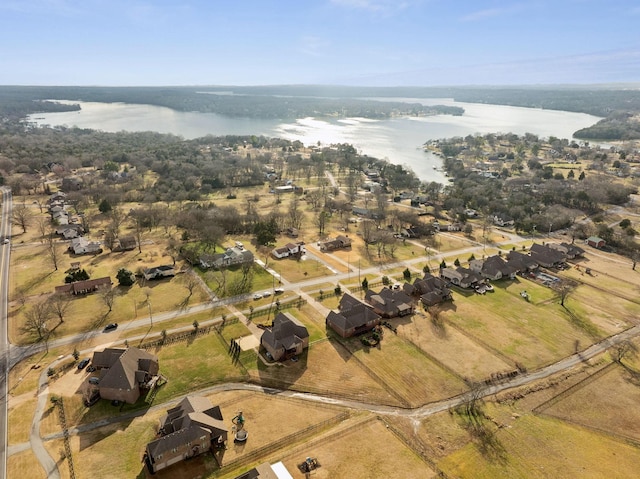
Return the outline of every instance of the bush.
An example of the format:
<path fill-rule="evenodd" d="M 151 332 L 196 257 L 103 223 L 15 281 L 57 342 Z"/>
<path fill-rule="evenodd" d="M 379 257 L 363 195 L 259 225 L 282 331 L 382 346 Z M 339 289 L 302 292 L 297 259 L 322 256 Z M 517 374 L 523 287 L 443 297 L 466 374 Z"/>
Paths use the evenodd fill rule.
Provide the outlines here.
<path fill-rule="evenodd" d="M 390 282 L 389 278 L 386 275 L 382 277 L 382 281 L 383 285 L 387 286 Z"/>
<path fill-rule="evenodd" d="M 130 271 L 124 268 L 120 268 L 117 273 L 116 277 L 118 281 L 121 286 L 131 286 L 134 284 L 135 280 L 134 274 Z"/>

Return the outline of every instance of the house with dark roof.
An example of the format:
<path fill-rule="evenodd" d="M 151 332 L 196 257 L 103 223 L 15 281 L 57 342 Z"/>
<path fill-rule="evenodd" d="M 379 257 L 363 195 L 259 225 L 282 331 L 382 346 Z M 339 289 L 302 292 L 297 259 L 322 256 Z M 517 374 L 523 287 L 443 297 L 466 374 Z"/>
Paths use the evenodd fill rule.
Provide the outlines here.
<path fill-rule="evenodd" d="M 506 213 L 495 213 L 489 217 L 495 225 L 502 227 L 507 227 L 514 226 L 515 220 Z"/>
<path fill-rule="evenodd" d="M 228 430 L 224 423 L 222 414 L 219 406 L 213 406 L 209 399 L 199 396 L 187 396 L 179 402 L 177 406 L 168 410 L 166 415 L 161 418 L 157 438 L 147 444 L 144 456 L 144 461 L 149 470 L 153 474 L 172 465 L 207 452 L 218 447 L 223 447 L 228 437 Z"/>
<path fill-rule="evenodd" d="M 94 353 L 91 364 L 97 368 L 99 379 L 98 388 L 102 399 L 122 401 L 133 405 L 139 398 L 142 390 L 148 389 L 153 378 L 158 375 L 159 367 L 157 356 L 137 348 L 120 349 L 116 348 L 108 348 L 102 351 Z"/>
<path fill-rule="evenodd" d="M 484 279 L 481 275 L 467 268 L 459 267 L 455 269 L 451 268 L 444 268 L 440 269 L 440 277 L 448 281 L 452 284 L 464 288 L 470 288 Z"/>
<path fill-rule="evenodd" d="M 573 259 L 584 256 L 585 250 L 574 244 L 571 244 L 564 242 L 560 243 L 548 243 L 549 248 L 550 248 L 563 252 L 566 256 L 567 259 Z"/>
<path fill-rule="evenodd" d="M 405 316 L 413 313 L 415 308 L 415 301 L 401 290 L 394 290 L 387 288 L 382 288 L 379 293 L 372 290 L 368 290 L 365 295 L 365 301 L 372 306 L 374 312 L 384 318 L 389 318 Z"/>
<path fill-rule="evenodd" d="M 508 263 L 521 272 L 533 271 L 539 267 L 539 265 L 532 257 L 516 251 L 508 251 L 507 257 Z"/>
<path fill-rule="evenodd" d="M 134 250 L 137 246 L 137 241 L 135 237 L 131 235 L 127 236 L 124 236 L 116 239 L 114 246 L 114 251 L 129 251 Z"/>
<path fill-rule="evenodd" d="M 280 312 L 274 319 L 271 327 L 267 328 L 263 333 L 260 340 L 260 344 L 270 353 L 274 360 L 288 359 L 293 356 L 301 354 L 306 347 L 307 349 L 309 342 L 309 334 L 306 327 L 294 317 L 290 314 L 285 312 Z"/>
<path fill-rule="evenodd" d="M 403 287 L 403 291 L 409 295 L 419 297 L 421 302 L 426 305 L 430 306 L 447 301 L 452 299 L 451 291 L 447 286 L 447 281 L 439 277 L 434 276 L 429 273 L 425 273 L 425 277 L 416 279 L 413 284 L 406 283 Z"/>
<path fill-rule="evenodd" d="M 171 265 L 163 265 L 144 269 L 143 274 L 145 280 L 150 280 L 161 279 L 167 277 L 171 277 L 175 276 L 175 267 Z"/>
<path fill-rule="evenodd" d="M 558 266 L 566 260 L 566 256 L 564 252 L 551 248 L 547 245 L 543 245 L 535 243 L 530 247 L 530 256 L 541 266 L 547 268 Z"/>
<path fill-rule="evenodd" d="M 326 325 L 344 338 L 367 332 L 380 323 L 381 318 L 370 306 L 350 296 L 345 294 L 341 300 L 340 305 L 340 312 L 330 311 L 326 318 Z M 346 300 L 344 296 L 349 296 Z"/>
<path fill-rule="evenodd" d="M 100 278 L 74 282 L 55 287 L 55 293 L 69 293 L 75 295 L 90 294 L 88 293 L 94 292 L 102 288 L 109 288 L 113 285 L 110 277 Z"/>
<path fill-rule="evenodd" d="M 501 257 L 497 255 L 493 255 L 483 260 L 479 259 L 473 260 L 469 263 L 470 269 L 482 275 L 483 278 L 494 280 L 499 280 L 505 278 L 514 279 L 519 269 L 515 264 L 507 262 Z"/>
<path fill-rule="evenodd" d="M 333 251 L 335 250 L 349 248 L 351 247 L 351 239 L 344 235 L 338 235 L 335 239 L 320 243 L 320 251 L 325 252 Z"/>

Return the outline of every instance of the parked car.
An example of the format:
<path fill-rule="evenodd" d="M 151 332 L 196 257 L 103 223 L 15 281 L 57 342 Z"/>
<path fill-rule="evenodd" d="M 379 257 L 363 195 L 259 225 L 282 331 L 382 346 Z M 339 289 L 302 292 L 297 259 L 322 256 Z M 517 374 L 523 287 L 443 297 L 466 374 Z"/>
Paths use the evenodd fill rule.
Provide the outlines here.
<path fill-rule="evenodd" d="M 77 366 L 77 369 L 80 370 L 84 369 L 89 363 L 90 361 L 90 359 L 86 358 L 80 361 Z"/>
<path fill-rule="evenodd" d="M 84 399 L 84 403 L 86 407 L 89 407 L 95 404 L 99 401 L 101 397 L 99 392 L 100 391 L 97 390 L 93 391 L 90 397 Z"/>
<path fill-rule="evenodd" d="M 107 325 L 106 325 L 104 329 L 105 332 L 111 331 L 117 329 L 118 325 L 118 323 L 111 323 Z"/>
<path fill-rule="evenodd" d="M 263 297 L 261 293 L 256 293 L 253 295 L 253 299 L 256 300 L 262 299 L 262 297 Z"/>
<path fill-rule="evenodd" d="M 280 294 L 284 293 L 284 289 L 282 288 L 277 288 L 274 290 L 275 294 Z"/>
<path fill-rule="evenodd" d="M 99 384 L 99 378 L 94 376 L 88 379 L 88 381 L 90 384 L 97 385 Z"/>
<path fill-rule="evenodd" d="M 483 285 L 485 286 L 486 291 L 490 292 L 494 292 L 494 288 L 491 284 L 487 283 Z"/>
<path fill-rule="evenodd" d="M 264 298 L 269 297 L 271 296 L 271 292 L 269 291 L 265 291 L 262 295 Z"/>
<path fill-rule="evenodd" d="M 94 365 L 90 365 L 87 367 L 87 371 L 89 372 L 93 372 L 97 370 L 97 369 Z"/>
<path fill-rule="evenodd" d="M 478 285 L 474 288 L 476 292 L 476 293 L 480 294 L 484 294 L 486 293 L 486 289 L 484 285 Z"/>

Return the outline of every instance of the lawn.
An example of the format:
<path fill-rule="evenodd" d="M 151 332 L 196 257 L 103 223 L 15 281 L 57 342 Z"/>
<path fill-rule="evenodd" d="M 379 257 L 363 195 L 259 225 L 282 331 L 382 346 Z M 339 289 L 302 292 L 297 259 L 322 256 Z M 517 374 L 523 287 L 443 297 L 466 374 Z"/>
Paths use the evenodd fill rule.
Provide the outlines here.
<path fill-rule="evenodd" d="M 514 362 L 520 362 L 528 368 L 538 368 L 556 361 L 575 352 L 576 340 L 584 347 L 594 342 L 593 325 L 588 318 L 578 317 L 576 321 L 569 319 L 566 310 L 555 301 L 551 301 L 554 293 L 549 289 L 531 282 L 519 280 L 494 283 L 495 292 L 484 295 L 454 295 L 455 300 L 453 309 L 443 312 L 444 317 L 481 344 L 488 345 L 495 351 Z M 532 299 L 529 303 L 519 296 L 521 290 L 526 290 Z M 604 336 L 596 327 L 597 337 Z"/>
<path fill-rule="evenodd" d="M 8 444 L 11 445 L 29 441 L 29 435 L 36 405 L 37 399 L 33 398 L 24 401 L 15 406 L 9 407 L 8 412 Z"/>
<path fill-rule="evenodd" d="M 290 258 L 286 258 L 279 260 L 271 260 L 268 265 L 269 268 L 274 270 L 284 279 L 290 282 L 296 283 L 308 279 L 330 276 L 334 273 L 319 261 L 305 257 L 304 259 L 298 260 Z M 275 281 L 275 288 L 279 283 L 277 278 Z"/>
<path fill-rule="evenodd" d="M 47 479 L 47 474 L 40 465 L 34 453 L 30 450 L 11 455 L 7 457 L 7 469 L 6 473 L 8 478 L 14 478 L 27 477 L 30 479 Z M 24 475 L 28 470 L 28 476 Z"/>
<path fill-rule="evenodd" d="M 258 359 L 258 371 L 250 371 L 250 375 L 263 384 L 281 388 L 288 388 L 316 393 L 324 395 L 334 395 L 366 402 L 393 405 L 399 405 L 398 401 L 366 373 L 343 347 L 330 341 L 320 341 L 310 345 L 307 351 L 300 357 L 298 362 L 287 361 L 281 365 L 276 364 L 268 366 Z"/>

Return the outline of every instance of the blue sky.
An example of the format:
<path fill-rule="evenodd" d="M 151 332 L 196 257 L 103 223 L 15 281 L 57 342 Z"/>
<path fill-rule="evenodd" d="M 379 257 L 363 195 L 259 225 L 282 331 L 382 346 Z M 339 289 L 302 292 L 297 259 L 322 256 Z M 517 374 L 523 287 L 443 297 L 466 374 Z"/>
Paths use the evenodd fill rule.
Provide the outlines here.
<path fill-rule="evenodd" d="M 482 85 L 640 82 L 640 2 L 633 0 L 208 0 L 0 0 L 0 84 L 69 85 L 212 85 L 329 84 L 394 86 L 399 85 Z"/>

